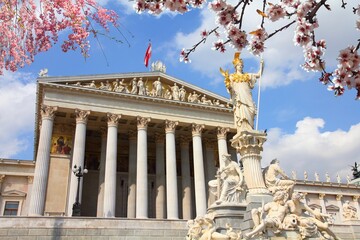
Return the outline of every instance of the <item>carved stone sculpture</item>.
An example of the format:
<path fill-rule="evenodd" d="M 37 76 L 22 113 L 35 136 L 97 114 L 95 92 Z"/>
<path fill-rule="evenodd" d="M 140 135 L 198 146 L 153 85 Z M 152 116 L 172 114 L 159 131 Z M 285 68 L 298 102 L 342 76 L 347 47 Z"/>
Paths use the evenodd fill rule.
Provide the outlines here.
<path fill-rule="evenodd" d="M 182 86 L 179 91 L 179 97 L 180 101 L 185 101 L 186 94 L 186 90 L 185 90 L 184 86 Z"/>
<path fill-rule="evenodd" d="M 231 225 L 227 223 L 226 226 L 226 233 L 224 234 L 217 232 L 216 231 L 215 223 L 214 222 L 213 217 L 206 215 L 207 216 L 197 218 L 193 220 L 189 220 L 187 223 L 189 229 L 186 238 L 188 240 L 240 240 L 241 238 L 241 231 L 235 232 L 231 226 Z"/>
<path fill-rule="evenodd" d="M 255 226 L 254 230 L 244 235 L 245 239 L 249 239 L 265 230 L 269 229 L 273 229 L 277 233 L 281 231 L 283 221 L 287 213 L 288 206 L 285 203 L 288 197 L 287 191 L 277 191 L 274 195 L 273 201 L 266 204 L 262 207 L 257 209 L 253 209 L 251 213 Z M 267 215 L 263 218 L 264 213 Z"/>
<path fill-rule="evenodd" d="M 160 80 L 160 77 L 155 81 L 153 83 L 152 96 L 155 97 L 162 97 L 162 91 L 163 89 L 162 84 Z"/>
<path fill-rule="evenodd" d="M 217 176 L 217 183 L 216 183 L 218 191 L 217 195 L 218 197 L 216 204 L 233 203 L 239 203 L 241 194 L 244 190 L 244 178 L 241 170 L 237 162 L 231 160 L 231 155 L 227 154 L 223 154 L 222 159 L 224 163 L 223 167 L 218 171 Z"/>
<path fill-rule="evenodd" d="M 265 183 L 270 192 L 275 192 L 280 190 L 291 191 L 294 185 L 294 181 L 289 179 L 289 178 L 281 168 L 277 159 L 273 159 L 267 168 L 265 168 L 264 173 L 265 179 Z M 277 178 L 278 174 L 279 175 L 283 178 Z"/>
<path fill-rule="evenodd" d="M 343 215 L 345 220 L 356 220 L 358 219 L 357 215 L 357 211 L 356 208 L 355 208 L 351 206 L 349 201 L 345 201 L 345 203 L 343 205 Z"/>
<path fill-rule="evenodd" d="M 145 89 L 144 83 L 142 79 L 143 78 L 140 78 L 137 83 L 138 89 L 138 95 L 144 95 L 146 94 Z"/>
<path fill-rule="evenodd" d="M 131 92 L 129 93 L 133 94 L 137 94 L 138 90 L 137 83 L 137 79 L 135 78 L 133 78 L 131 82 L 131 87 L 132 85 Z"/>
<path fill-rule="evenodd" d="M 296 192 L 292 194 L 292 198 L 285 203 L 289 209 L 290 217 L 294 219 L 296 224 L 293 226 L 298 230 L 301 235 L 303 239 L 309 237 L 314 237 L 321 236 L 326 239 L 334 238 L 332 239 L 338 239 L 334 233 L 330 230 L 329 225 L 330 219 L 332 218 L 331 215 L 322 213 L 318 210 L 313 210 L 306 204 L 300 201 L 303 199 L 303 194 Z"/>
<path fill-rule="evenodd" d="M 220 67 L 220 72 L 225 78 L 225 85 L 230 95 L 233 104 L 234 116 L 235 127 L 237 128 L 237 134 L 239 134 L 244 130 L 248 131 L 252 131 L 254 128 L 254 118 L 256 114 L 256 107 L 252 97 L 252 89 L 253 89 L 257 79 L 261 77 L 263 68 L 263 60 L 261 60 L 260 65 L 260 69 L 258 73 L 243 73 L 243 61 L 240 57 L 240 53 L 238 51 L 234 56 L 233 63 L 235 70 L 235 72 L 229 75 L 228 71 L 223 71 Z"/>
<path fill-rule="evenodd" d="M 172 92 L 172 96 L 173 100 L 179 100 L 180 98 L 180 90 L 176 83 L 173 83 L 175 84 L 171 87 L 170 87 Z"/>

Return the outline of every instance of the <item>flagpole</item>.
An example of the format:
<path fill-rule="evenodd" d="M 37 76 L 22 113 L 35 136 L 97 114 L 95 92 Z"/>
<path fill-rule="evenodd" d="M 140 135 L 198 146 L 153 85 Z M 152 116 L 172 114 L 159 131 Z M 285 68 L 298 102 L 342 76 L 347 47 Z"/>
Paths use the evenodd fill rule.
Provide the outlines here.
<path fill-rule="evenodd" d="M 257 112 L 256 116 L 257 114 L 256 121 L 256 128 L 254 129 L 258 130 L 259 113 L 260 105 L 260 96 L 261 90 L 260 92 L 261 86 L 262 71 L 261 69 L 261 73 L 258 84 L 258 91 L 257 106 Z M 261 54 L 261 58 L 262 60 L 262 56 Z M 262 67 L 261 65 L 260 67 Z"/>

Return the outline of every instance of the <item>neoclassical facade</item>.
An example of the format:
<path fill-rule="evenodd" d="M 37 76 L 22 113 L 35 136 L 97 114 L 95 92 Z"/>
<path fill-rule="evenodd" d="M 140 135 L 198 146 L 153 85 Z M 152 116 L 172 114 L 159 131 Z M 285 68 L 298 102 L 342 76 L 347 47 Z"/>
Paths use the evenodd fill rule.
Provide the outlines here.
<path fill-rule="evenodd" d="M 219 156 L 230 151 L 228 144 L 230 135 L 234 134 L 232 110 L 227 99 L 204 90 L 158 71 L 139 73 L 66 77 L 42 77 L 38 79 L 38 90 L 36 124 L 36 162 L 28 211 L 28 216 L 71 216 L 73 204 L 77 197 L 78 179 L 72 172 L 73 166 L 80 166 L 88 171 L 80 180 L 79 195 L 81 206 L 81 215 L 107 218 L 118 217 L 137 218 L 188 219 L 207 213 L 207 180 L 214 177 Z M 235 159 L 236 154 L 232 151 Z"/>
<path fill-rule="evenodd" d="M 204 215 L 213 200 L 209 195 L 208 182 L 215 178 L 217 168 L 221 167 L 221 156 L 228 152 L 236 162 L 237 156 L 229 141 L 236 133 L 231 105 L 228 99 L 185 82 L 159 71 L 154 70 L 146 73 L 135 73 L 57 77 L 38 77 L 36 112 L 35 143 L 34 161 L 24 161 L 5 159 L 0 159 L 0 215 L 71 217 L 73 212 L 73 204 L 78 200 L 81 204 L 81 216 L 98 218 L 157 219 L 173 220 L 190 219 Z M 295 190 L 305 193 L 307 205 L 333 215 L 336 225 L 352 224 L 359 219 L 359 185 L 338 182 L 336 183 L 296 179 Z M 75 166 L 87 170 L 80 179 L 73 172 Z"/>

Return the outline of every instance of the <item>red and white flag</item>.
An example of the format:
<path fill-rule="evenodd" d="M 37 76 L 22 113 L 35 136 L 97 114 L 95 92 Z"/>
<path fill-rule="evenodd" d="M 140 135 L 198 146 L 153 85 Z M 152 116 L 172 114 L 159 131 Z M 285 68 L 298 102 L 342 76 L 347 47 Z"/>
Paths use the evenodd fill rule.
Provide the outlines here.
<path fill-rule="evenodd" d="M 149 43 L 148 47 L 145 54 L 144 61 L 145 67 L 148 67 L 149 60 L 151 57 L 152 50 L 151 45 L 151 43 Z"/>

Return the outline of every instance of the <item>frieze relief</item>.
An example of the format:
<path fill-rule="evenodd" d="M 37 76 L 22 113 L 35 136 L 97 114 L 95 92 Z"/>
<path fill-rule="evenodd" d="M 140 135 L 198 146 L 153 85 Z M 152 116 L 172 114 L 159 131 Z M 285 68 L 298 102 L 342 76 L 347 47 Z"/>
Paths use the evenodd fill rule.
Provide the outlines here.
<path fill-rule="evenodd" d="M 131 79 L 116 79 L 111 81 L 109 80 L 98 82 L 94 81 L 86 82 L 66 83 L 66 85 L 70 85 L 80 87 L 96 89 L 121 93 L 131 94 L 143 96 L 147 96 L 156 98 L 160 98 L 177 101 L 186 102 L 205 105 L 226 108 L 231 108 L 230 103 L 223 102 L 218 99 L 210 98 L 206 95 L 202 93 L 195 91 L 181 85 L 180 87 L 177 83 L 170 84 L 164 83 L 160 77 L 155 80 L 151 80 L 140 78 L 135 77 Z"/>

